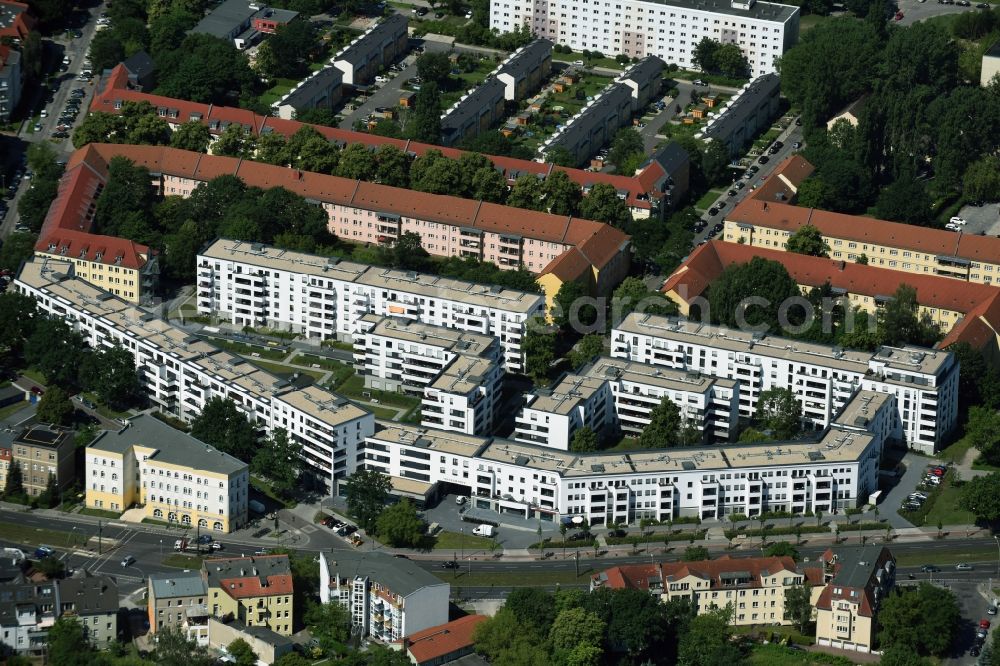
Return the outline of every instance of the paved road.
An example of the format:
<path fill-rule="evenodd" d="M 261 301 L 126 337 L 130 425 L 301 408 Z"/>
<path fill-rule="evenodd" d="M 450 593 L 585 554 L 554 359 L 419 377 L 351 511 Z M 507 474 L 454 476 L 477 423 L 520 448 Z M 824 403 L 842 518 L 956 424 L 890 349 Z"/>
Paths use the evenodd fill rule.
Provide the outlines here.
<path fill-rule="evenodd" d="M 973 11 L 981 11 L 974 6 L 979 0 L 974 1 L 970 7 L 963 7 L 955 5 L 947 5 L 939 4 L 934 0 L 928 0 L 924 3 L 917 0 L 897 0 L 897 5 L 904 14 L 904 18 L 897 23 L 904 26 L 938 16 Z"/>

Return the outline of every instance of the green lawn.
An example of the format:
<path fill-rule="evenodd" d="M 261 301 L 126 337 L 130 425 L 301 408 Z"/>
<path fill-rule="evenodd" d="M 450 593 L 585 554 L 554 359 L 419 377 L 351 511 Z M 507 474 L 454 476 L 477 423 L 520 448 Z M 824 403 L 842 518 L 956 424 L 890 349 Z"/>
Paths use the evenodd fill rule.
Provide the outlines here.
<path fill-rule="evenodd" d="M 231 341 L 226 339 L 209 337 L 208 341 L 212 344 L 223 349 L 239 355 L 250 357 L 254 359 L 261 358 L 276 361 L 280 361 L 285 360 L 288 355 L 288 351 L 281 351 L 263 346 L 252 345 Z"/>
<path fill-rule="evenodd" d="M 110 519 L 119 519 L 122 514 L 114 512 L 100 509 L 84 507 L 79 512 L 79 514 Z"/>
<path fill-rule="evenodd" d="M 197 570 L 201 568 L 204 557 L 174 553 L 163 558 L 162 565 L 176 568 Z"/>
<path fill-rule="evenodd" d="M 804 32 L 829 19 L 831 17 L 812 14 L 808 14 L 800 17 L 799 27 L 800 33 Z"/>
<path fill-rule="evenodd" d="M 958 508 L 959 488 L 951 484 L 942 484 L 942 488 L 933 506 L 927 514 L 924 525 L 931 526 L 936 526 L 939 521 L 944 525 L 975 524 L 975 516 L 971 513 L 962 509 Z"/>
<path fill-rule="evenodd" d="M 324 379 L 325 373 L 318 370 L 287 366 L 277 363 L 266 362 L 256 358 L 251 358 L 250 361 L 259 367 L 272 373 L 287 374 L 299 373 L 308 375 L 314 378 L 318 382 Z"/>
<path fill-rule="evenodd" d="M 491 539 L 475 536 L 470 534 L 465 534 L 446 531 L 442 531 L 436 536 L 433 549 L 438 550 L 461 550 L 464 546 L 464 549 L 470 552 L 474 551 L 489 550 L 493 542 Z M 469 531 L 474 528 L 470 524 Z"/>
<path fill-rule="evenodd" d="M 945 461 L 953 463 L 959 463 L 964 457 L 966 453 L 972 446 L 972 441 L 966 437 L 962 437 L 954 442 L 950 445 L 936 454 L 940 458 Z"/>
<path fill-rule="evenodd" d="M 61 547 L 66 547 L 74 545 L 80 541 L 80 536 L 75 535 L 72 531 L 62 531 L 30 527 L 16 523 L 0 522 L 0 532 L 6 540 L 31 546 L 46 545 Z"/>
<path fill-rule="evenodd" d="M 275 85 L 260 96 L 260 101 L 267 104 L 269 106 L 283 97 L 298 83 L 299 80 L 283 78 L 276 79 Z"/>
<path fill-rule="evenodd" d="M 284 499 L 272 488 L 268 482 L 256 476 L 251 476 L 251 486 L 253 487 L 267 496 L 271 499 L 279 503 L 286 508 L 293 508 L 298 503 L 293 500 L 291 501 Z"/>
<path fill-rule="evenodd" d="M 357 404 L 362 408 L 372 413 L 376 418 L 384 420 L 392 420 L 396 418 L 399 413 L 397 410 L 368 403 L 359 403 Z"/>
<path fill-rule="evenodd" d="M 45 385 L 47 384 L 47 380 L 41 372 L 33 368 L 29 368 L 22 371 L 22 375 L 40 384 Z"/>
<path fill-rule="evenodd" d="M 594 58 L 584 57 L 580 52 L 573 52 L 568 54 L 564 53 L 553 53 L 551 58 L 555 61 L 571 63 L 582 59 L 587 67 L 598 67 L 611 69 L 619 71 L 623 71 L 628 65 L 623 66 L 612 58 L 603 57 L 601 58 Z"/>
<path fill-rule="evenodd" d="M 765 645 L 755 645 L 751 652 L 749 663 L 753 666 L 850 666 L 853 662 L 844 657 L 832 655 L 795 650 L 776 644 L 772 643 Z M 780 629 L 784 627 L 776 627 L 772 629 Z"/>
<path fill-rule="evenodd" d="M 712 189 L 707 192 L 695 203 L 694 207 L 699 210 L 706 210 L 722 195 L 724 191 L 720 189 Z"/>
<path fill-rule="evenodd" d="M 365 401 L 372 400 L 388 405 L 410 409 L 420 404 L 420 399 L 399 393 L 383 391 L 364 387 L 364 378 L 359 375 L 354 375 L 345 381 L 338 387 L 338 391 L 346 396 Z"/>

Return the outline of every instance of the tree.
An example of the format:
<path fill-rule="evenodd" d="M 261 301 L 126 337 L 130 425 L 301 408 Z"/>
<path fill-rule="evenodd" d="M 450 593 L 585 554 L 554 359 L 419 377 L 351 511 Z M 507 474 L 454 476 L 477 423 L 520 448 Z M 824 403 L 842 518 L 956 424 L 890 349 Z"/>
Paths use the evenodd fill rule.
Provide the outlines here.
<path fill-rule="evenodd" d="M 277 27 L 274 34 L 270 35 L 265 43 L 273 59 L 273 65 L 265 72 L 272 77 L 299 77 L 308 72 L 306 57 L 315 46 L 316 38 L 313 24 L 308 20 L 295 20 Z"/>
<path fill-rule="evenodd" d="M 46 557 L 35 563 L 34 568 L 41 572 L 50 580 L 62 577 L 65 573 L 66 569 L 65 563 L 61 560 L 55 557 Z M 44 508 L 52 508 L 46 504 L 40 504 Z M 50 474 L 50 477 L 54 476 Z"/>
<path fill-rule="evenodd" d="M 719 72 L 728 77 L 733 78 L 744 78 L 749 76 L 751 70 L 748 61 L 737 44 L 729 43 L 720 45 L 716 48 L 714 56 L 717 68 Z"/>
<path fill-rule="evenodd" d="M 772 542 L 765 550 L 763 555 L 766 557 L 790 557 L 795 560 L 798 560 L 799 555 L 797 550 L 791 543 L 783 541 Z"/>
<path fill-rule="evenodd" d="M 896 644 L 888 648 L 883 649 L 881 657 L 879 661 L 879 666 L 929 666 L 930 662 L 927 658 L 920 656 L 912 646 L 900 644 Z M 787 592 L 786 593 L 786 609 L 788 601 Z M 980 662 L 983 663 L 991 663 L 989 662 Z"/>
<path fill-rule="evenodd" d="M 417 547 L 422 540 L 426 527 L 424 522 L 418 515 L 416 509 L 410 501 L 406 498 L 384 509 L 379 515 L 376 522 L 376 529 L 378 536 L 394 547 Z"/>
<path fill-rule="evenodd" d="M 279 494 L 286 496 L 292 493 L 296 486 L 300 469 L 299 447 L 294 441 L 290 440 L 285 429 L 276 428 L 265 445 L 258 448 L 252 459 L 251 468 L 255 474 L 268 478 L 271 482 L 273 487 Z"/>
<path fill-rule="evenodd" d="M 68 395 L 58 386 L 50 386 L 38 402 L 36 417 L 42 423 L 66 426 L 70 424 L 75 409 Z"/>
<path fill-rule="evenodd" d="M 211 134 L 206 125 L 199 121 L 189 121 L 180 125 L 173 133 L 170 138 L 170 145 L 178 149 L 200 152 L 206 152 L 211 141 Z"/>
<path fill-rule="evenodd" d="M 92 649 L 87 640 L 85 629 L 75 617 L 62 616 L 49 628 L 47 636 L 48 648 L 48 661 L 59 666 L 88 666 L 92 663 L 94 656 Z"/>
<path fill-rule="evenodd" d="M 801 405 L 791 390 L 786 388 L 773 388 L 761 392 L 758 399 L 756 419 L 766 430 L 770 430 L 777 439 L 789 439 L 795 436 L 801 429 Z"/>
<path fill-rule="evenodd" d="M 273 666 L 311 666 L 312 661 L 296 652 L 287 652 L 275 661 Z"/>
<path fill-rule="evenodd" d="M 565 654 L 580 645 L 600 648 L 603 642 L 606 625 L 597 615 L 582 608 L 577 607 L 563 610 L 556 615 L 552 623 L 549 633 L 549 640 L 556 654 Z"/>
<path fill-rule="evenodd" d="M 507 205 L 513 207 L 534 210 L 542 210 L 543 185 L 541 180 L 533 175 L 521 175 L 515 182 L 507 198 Z"/>
<path fill-rule="evenodd" d="M 94 222 L 99 233 L 110 235 L 127 237 L 146 244 L 151 241 L 152 228 L 149 223 L 153 216 L 152 212 L 155 199 L 155 195 L 150 185 L 150 175 L 147 168 L 135 165 L 132 161 L 122 157 L 113 157 L 110 163 L 107 181 L 96 202 Z M 142 238 L 136 237 L 133 233 L 140 228 L 144 230 Z"/>
<path fill-rule="evenodd" d="M 359 143 L 355 143 L 346 147 L 340 154 L 335 175 L 346 178 L 371 181 L 376 173 L 377 165 L 375 157 L 366 145 Z"/>
<path fill-rule="evenodd" d="M 377 182 L 396 187 L 409 187 L 409 181 L 410 157 L 397 147 L 390 144 L 381 145 L 375 152 L 376 166 L 375 178 Z"/>
<path fill-rule="evenodd" d="M 884 600 L 879 616 L 880 631 L 879 636 L 880 644 L 885 648 L 897 646 L 909 646 L 922 656 L 944 656 L 960 628 L 961 616 L 954 594 L 949 590 L 922 582 L 918 587 L 896 588 Z"/>
<path fill-rule="evenodd" d="M 958 504 L 962 508 L 973 513 L 978 518 L 993 524 L 1000 520 L 1000 473 L 992 473 L 984 476 L 975 477 L 963 483 L 961 487 Z"/>
<path fill-rule="evenodd" d="M 412 666 L 406 651 L 391 649 L 381 645 L 373 644 L 363 651 L 350 651 L 345 658 L 338 662 L 344 666 Z"/>
<path fill-rule="evenodd" d="M 928 194 L 923 182 L 915 178 L 915 174 L 911 171 L 902 175 L 893 183 L 881 190 L 875 205 L 875 213 L 878 218 L 920 226 L 931 226 L 935 225 L 933 213 L 933 202 Z"/>
<path fill-rule="evenodd" d="M 919 346 L 932 347 L 941 336 L 940 329 L 927 314 L 919 315 L 919 307 L 916 290 L 909 285 L 901 284 L 897 289 L 893 297 L 881 310 L 879 321 L 879 336 L 883 343 L 896 346 L 907 343 Z"/>
<path fill-rule="evenodd" d="M 335 654 L 339 646 L 347 642 L 350 636 L 350 617 L 348 612 L 339 602 L 324 604 L 312 602 L 307 607 L 304 616 L 304 621 L 313 637 L 318 640 L 321 648 L 327 654 Z"/>
<path fill-rule="evenodd" d="M 545 180 L 542 187 L 544 198 L 544 205 L 551 214 L 567 216 L 576 215 L 582 196 L 580 186 L 571 180 L 565 171 L 557 170 L 549 175 Z"/>
<path fill-rule="evenodd" d="M 590 427 L 584 426 L 575 432 L 570 443 L 569 450 L 575 452 L 592 452 L 599 450 L 599 442 L 597 436 Z"/>
<path fill-rule="evenodd" d="M 476 651 L 481 654 L 486 655 L 490 662 L 498 666 L 543 666 L 550 663 L 550 657 L 543 645 L 543 630 L 520 622 L 514 612 L 505 606 L 491 618 L 479 624 L 474 631 L 473 638 Z"/>
<path fill-rule="evenodd" d="M 506 177 L 498 170 L 491 166 L 477 169 L 473 175 L 469 195 L 475 199 L 496 203 L 502 203 L 508 188 Z"/>
<path fill-rule="evenodd" d="M 432 82 L 440 87 L 444 86 L 448 79 L 452 68 L 448 53 L 441 51 L 428 51 L 419 56 L 416 61 L 418 75 L 426 82 Z"/>
<path fill-rule="evenodd" d="M 685 631 L 681 634 L 678 649 L 678 665 L 683 666 L 713 666 L 721 664 L 736 664 L 745 663 L 742 649 L 731 641 L 732 633 L 729 622 L 733 609 L 729 606 L 723 609 L 716 609 L 697 616 L 689 622 Z"/>
<path fill-rule="evenodd" d="M 604 337 L 598 334 L 591 334 L 583 337 L 568 355 L 569 360 L 571 365 L 575 368 L 579 367 L 586 363 L 590 362 L 593 358 L 603 353 L 604 349 Z"/>
<path fill-rule="evenodd" d="M 237 639 L 228 644 L 226 650 L 233 659 L 236 666 L 256 666 L 257 662 L 257 657 L 250 645 L 244 639 Z"/>
<path fill-rule="evenodd" d="M 640 277 L 628 277 L 614 290 L 612 300 L 612 323 L 617 324 L 629 314 L 636 312 L 667 316 L 678 314 L 677 306 L 665 298 L 658 292 L 650 290 Z"/>
<path fill-rule="evenodd" d="M 586 289 L 579 282 L 564 282 L 553 299 L 553 305 L 549 315 L 553 324 L 566 331 L 577 330 L 591 326 L 595 323 L 598 313 Z"/>
<path fill-rule="evenodd" d="M 555 348 L 555 335 L 544 330 L 544 325 L 536 321 L 527 327 L 522 342 L 522 350 L 525 360 L 524 366 L 526 373 L 537 380 L 545 377 L 556 359 Z"/>
<path fill-rule="evenodd" d="M 231 41 L 200 33 L 193 33 L 186 36 L 179 48 L 157 57 L 158 79 L 157 94 L 204 103 L 225 104 L 230 91 L 239 91 L 244 95 L 250 94 L 257 81 L 244 55 L 236 49 Z"/>
<path fill-rule="evenodd" d="M 639 438 L 638 446 L 648 449 L 673 447 L 682 445 L 682 428 L 684 424 L 678 406 L 668 397 L 664 397 L 657 406 L 650 411 L 650 424 L 644 428 Z"/>
<path fill-rule="evenodd" d="M 185 632 L 177 626 L 168 625 L 158 631 L 154 654 L 156 666 L 209 666 L 216 661 L 209 656 L 206 649 L 187 637 Z"/>
<path fill-rule="evenodd" d="M 566 148 L 562 146 L 556 145 L 547 149 L 544 154 L 545 162 L 558 166 L 571 167 L 576 167 L 578 162 L 576 156 Z"/>
<path fill-rule="evenodd" d="M 824 241 L 821 232 L 815 226 L 806 224 L 802 226 L 789 236 L 786 242 L 786 250 L 795 253 L 818 257 L 828 257 L 830 248 L 828 244 Z"/>
<path fill-rule="evenodd" d="M 76 386 L 77 373 L 85 345 L 83 338 L 61 319 L 41 318 L 37 322 L 31 335 L 25 342 L 25 360 L 40 371 L 45 377 L 48 383 L 66 387 Z"/>
<path fill-rule="evenodd" d="M 113 30 L 103 30 L 95 33 L 91 41 L 89 53 L 93 67 L 99 72 L 108 69 L 112 68 L 126 58 L 124 47 Z"/>
<path fill-rule="evenodd" d="M 209 400 L 202 411 L 191 423 L 191 435 L 197 439 L 245 462 L 250 462 L 256 453 L 257 445 L 257 438 L 253 427 L 244 414 L 231 399 L 223 399 L 216 396 Z"/>
<path fill-rule="evenodd" d="M 233 123 L 226 127 L 212 146 L 212 154 L 244 158 L 251 158 L 255 150 L 256 142 L 251 132 L 238 123 Z"/>
<path fill-rule="evenodd" d="M 6 238 L 4 243 L 0 248 L 0 269 L 5 269 L 15 273 L 19 270 L 21 263 L 32 256 L 34 252 L 34 247 L 37 240 L 37 234 L 29 233 L 12 233 Z"/>
<path fill-rule="evenodd" d="M 606 644 L 614 647 L 615 651 L 627 653 L 629 663 L 670 663 L 676 641 L 676 627 L 680 621 L 673 616 L 680 608 L 682 613 L 687 613 L 689 608 L 686 602 L 662 604 L 658 598 L 643 591 L 633 589 L 617 590 L 602 588 L 583 596 L 582 607 L 598 616 L 607 625 Z"/>
<path fill-rule="evenodd" d="M 963 190 L 967 199 L 975 201 L 1000 201 L 1000 158 L 993 156 L 986 156 L 970 164 L 966 170 L 963 179 Z M 982 13 L 976 13 L 969 16 L 975 16 Z"/>
<path fill-rule="evenodd" d="M 773 331 L 779 328 L 779 309 L 786 300 L 795 297 L 801 297 L 800 289 L 781 263 L 754 257 L 751 261 L 743 264 L 734 264 L 727 267 L 709 289 L 710 318 L 713 323 L 718 323 L 731 327 L 757 327 Z M 788 317 L 792 318 L 793 312 L 788 312 Z"/>
<path fill-rule="evenodd" d="M 608 155 L 608 160 L 612 163 L 619 167 L 627 161 L 633 154 L 644 154 L 644 143 L 642 137 L 636 130 L 627 127 L 618 130 L 612 140 Z M 618 173 L 621 173 L 620 168 Z"/>
<path fill-rule="evenodd" d="M 547 635 L 550 631 L 555 618 L 555 611 L 551 594 L 543 589 L 535 587 L 521 587 L 513 589 L 507 598 L 504 607 L 512 613 L 520 624 L 532 627 L 541 635 Z"/>
<path fill-rule="evenodd" d="M 463 174 L 458 162 L 445 157 L 437 150 L 430 150 L 414 161 L 410 169 L 410 179 L 412 187 L 418 190 L 435 194 L 445 194 L 455 196 L 460 196 L 463 190 Z"/>
<path fill-rule="evenodd" d="M 790 619 L 800 632 L 805 633 L 812 619 L 812 614 L 813 608 L 810 602 L 811 593 L 808 587 L 804 585 L 795 585 L 785 590 L 785 619 Z"/>
<path fill-rule="evenodd" d="M 336 127 L 338 123 L 336 116 L 330 108 L 315 107 L 301 110 L 295 112 L 295 119 L 301 122 L 317 125 L 321 125 L 329 127 Z"/>
<path fill-rule="evenodd" d="M 705 561 L 710 559 L 710 554 L 707 548 L 703 546 L 688 546 L 685 550 L 682 560 L 686 562 Z"/>
<path fill-rule="evenodd" d="M 28 226 L 32 232 L 38 232 L 41 228 L 46 214 L 57 193 L 58 181 L 53 179 L 33 180 L 31 187 L 23 194 L 18 202 L 17 209 L 21 224 Z"/>
<path fill-rule="evenodd" d="M 731 174 L 729 169 L 730 157 L 728 149 L 722 142 L 712 140 L 705 145 L 700 157 L 701 171 L 706 183 L 710 185 L 724 184 L 730 182 Z"/>
<path fill-rule="evenodd" d="M 23 484 L 23 473 L 19 462 L 13 459 L 10 463 L 4 489 L 4 496 L 8 498 L 19 498 L 24 496 L 25 492 Z"/>
<path fill-rule="evenodd" d="M 389 477 L 376 470 L 363 470 L 359 469 L 345 481 L 343 489 L 346 499 L 347 506 L 351 514 L 367 532 L 376 532 L 376 522 L 386 503 L 391 487 L 391 482 Z"/>
<path fill-rule="evenodd" d="M 407 126 L 407 134 L 415 140 L 436 145 L 441 143 L 441 106 L 439 90 L 437 84 L 433 82 L 423 83 L 415 99 L 415 109 Z"/>
<path fill-rule="evenodd" d="M 631 212 L 625 201 L 619 197 L 614 187 L 606 183 L 598 183 L 593 185 L 590 191 L 581 201 L 579 205 L 579 213 L 581 217 L 610 224 L 620 229 L 626 229 L 634 221 Z"/>
<path fill-rule="evenodd" d="M 104 347 L 94 353 L 98 359 L 100 372 L 98 381 L 88 388 L 94 391 L 103 402 L 113 409 L 121 411 L 138 404 L 144 396 L 144 390 L 139 380 L 133 353 L 116 343 L 113 347 Z"/>
<path fill-rule="evenodd" d="M 704 73 L 716 71 L 717 66 L 715 55 L 719 45 L 718 42 L 708 37 L 703 37 L 694 48 L 692 52 L 692 64 Z"/>

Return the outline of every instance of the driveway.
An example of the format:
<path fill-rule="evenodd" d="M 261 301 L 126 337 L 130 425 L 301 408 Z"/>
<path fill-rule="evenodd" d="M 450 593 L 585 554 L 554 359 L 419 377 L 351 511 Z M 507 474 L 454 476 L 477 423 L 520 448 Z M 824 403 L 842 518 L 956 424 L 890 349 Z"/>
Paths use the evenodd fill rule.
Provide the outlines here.
<path fill-rule="evenodd" d="M 904 474 L 894 484 L 887 488 L 880 483 L 883 493 L 882 498 L 878 505 L 880 518 L 885 518 L 894 529 L 913 527 L 911 523 L 898 514 L 898 510 L 908 495 L 916 490 L 931 459 L 908 451 L 903 457 L 900 464 L 905 468 Z"/>
<path fill-rule="evenodd" d="M 967 235 L 979 235 L 1000 236 L 1000 203 L 989 203 L 982 206 L 965 205 L 957 215 L 965 219 L 967 223 L 962 231 Z"/>

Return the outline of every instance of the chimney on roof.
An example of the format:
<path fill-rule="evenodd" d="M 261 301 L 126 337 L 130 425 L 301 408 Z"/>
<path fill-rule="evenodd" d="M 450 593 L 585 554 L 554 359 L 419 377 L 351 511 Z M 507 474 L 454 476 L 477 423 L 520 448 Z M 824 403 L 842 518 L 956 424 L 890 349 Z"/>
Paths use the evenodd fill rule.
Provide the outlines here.
<path fill-rule="evenodd" d="M 846 265 L 846 261 L 842 260 L 838 263 L 838 268 L 841 272 L 845 269 Z"/>
<path fill-rule="evenodd" d="M 302 180 L 303 176 L 303 174 L 302 170 L 297 170 L 296 172 L 298 181 L 299 180 Z"/>
<path fill-rule="evenodd" d="M 768 210 L 768 204 L 765 200 L 765 202 L 763 202 L 763 210 L 766 211 Z"/>

